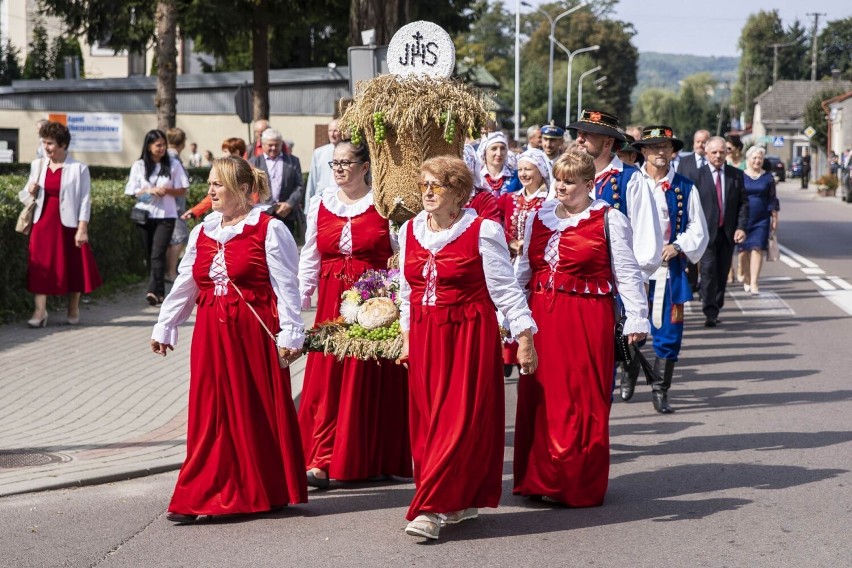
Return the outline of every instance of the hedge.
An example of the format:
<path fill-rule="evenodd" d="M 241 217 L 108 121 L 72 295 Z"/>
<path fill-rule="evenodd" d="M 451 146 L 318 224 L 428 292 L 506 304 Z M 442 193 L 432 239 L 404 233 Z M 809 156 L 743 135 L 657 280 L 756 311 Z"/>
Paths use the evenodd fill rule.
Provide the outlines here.
<path fill-rule="evenodd" d="M 128 172 L 127 168 L 92 167 L 92 209 L 89 230 L 90 242 L 105 286 L 96 293 L 101 295 L 131 283 L 141 281 L 146 275 L 144 255 L 135 226 L 128 217 L 134 201 L 123 194 Z M 28 249 L 28 237 L 15 232 L 15 225 L 22 206 L 17 197 L 18 192 L 25 186 L 29 166 L 25 164 L 2 164 L 0 168 L 0 254 L 3 267 L 0 273 L 0 322 L 9 322 L 30 314 L 32 309 L 32 296 L 26 289 Z M 197 203 L 206 193 L 207 169 L 191 170 L 191 183 L 188 201 L 191 205 Z M 61 300 L 52 297 L 49 305 L 56 306 Z"/>

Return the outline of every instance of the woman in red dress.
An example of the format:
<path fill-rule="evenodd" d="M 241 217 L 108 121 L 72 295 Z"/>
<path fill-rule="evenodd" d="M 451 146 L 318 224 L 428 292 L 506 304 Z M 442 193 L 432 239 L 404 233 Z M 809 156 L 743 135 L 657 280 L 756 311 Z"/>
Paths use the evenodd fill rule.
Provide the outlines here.
<path fill-rule="evenodd" d="M 500 203 L 508 247 L 513 260 L 516 264 L 524 245 L 524 232 L 527 219 L 537 211 L 547 198 L 552 173 L 549 159 L 540 149 L 530 149 L 519 155 L 517 173 L 522 189 L 515 192 L 503 194 L 500 198 Z M 504 344 L 503 352 L 504 376 L 508 377 L 517 363 L 517 342 L 511 341 Z"/>
<path fill-rule="evenodd" d="M 297 418 L 291 392 L 289 369 L 280 366 L 279 357 L 288 362 L 298 357 L 304 340 L 304 327 L 300 317 L 297 279 L 298 252 L 292 236 L 281 222 L 263 213 L 264 207 L 251 205 L 254 192 L 263 200 L 269 196 L 268 178 L 241 158 L 227 157 L 214 160 L 208 181 L 213 210 L 192 232 L 173 288 L 164 301 L 150 341 L 153 352 L 164 356 L 177 343 L 177 326 L 188 319 L 197 304 L 196 323 L 192 343 L 186 459 L 180 472 L 167 517 L 175 523 L 194 522 L 199 516 L 263 512 L 307 500 L 307 484 Z M 277 348 L 270 335 L 277 331 Z"/>
<path fill-rule="evenodd" d="M 508 142 L 506 136 L 500 131 L 488 133 L 479 144 L 478 153 L 482 165 L 481 174 L 487 188 L 498 198 L 505 193 L 516 190 L 518 186 L 517 175 L 509 163 Z"/>
<path fill-rule="evenodd" d="M 442 524 L 452 524 L 477 517 L 479 507 L 496 507 L 500 499 L 504 449 L 504 391 L 500 355 L 500 337 L 495 307 L 508 317 L 511 332 L 519 341 L 518 357 L 524 373 L 534 371 L 537 363 L 532 337 L 536 330 L 523 294 L 514 277 L 502 228 L 496 222 L 478 217 L 472 209 L 464 209 L 473 179 L 462 159 L 444 156 L 429 159 L 422 165 L 420 186 L 425 210 L 403 225 L 399 233 L 402 270 L 401 285 L 401 326 L 405 339 L 403 359 L 410 353 L 410 427 L 416 491 L 407 513 L 409 535 L 437 539 Z"/>
<path fill-rule="evenodd" d="M 650 329 L 642 276 L 632 252 L 632 231 L 625 215 L 589 197 L 595 174 L 593 159 L 582 151 L 568 151 L 554 163 L 556 199 L 548 200 L 527 223 L 525 234 L 526 247 L 517 267 L 518 283 L 530 290 L 530 309 L 540 328 L 534 343 L 541 359 L 537 371 L 519 381 L 514 460 L 514 494 L 538 497 L 575 507 L 602 505 L 608 482 L 609 460 L 609 419 L 614 361 L 614 325 L 613 286 L 617 286 L 627 314 L 624 330 L 630 342 L 642 340 Z"/>
<path fill-rule="evenodd" d="M 340 363 L 333 354 L 311 353 L 308 357 L 299 411 L 299 417 L 309 485 L 320 488 L 329 487 L 329 479 L 354 480 L 381 478 L 385 476 L 411 477 L 412 469 L 407 427 L 408 376 L 404 368 L 390 362 L 362 361 L 348 356 Z M 326 188 L 312 199 L 309 210 L 305 245 L 302 250 L 299 267 L 300 289 L 303 309 L 309 308 L 313 292 L 319 287 L 316 323 L 322 323 L 340 317 L 341 295 L 368 269 L 385 269 L 393 251 L 389 221 L 381 217 L 374 206 L 372 193 L 366 179 L 370 166 L 367 147 L 344 141 L 336 145 L 331 165 L 337 187 Z"/>
<path fill-rule="evenodd" d="M 45 156 L 33 162 L 27 186 L 19 194 L 20 200 L 26 203 L 36 199 L 36 206 L 29 244 L 29 259 L 27 277 L 27 289 L 34 294 L 35 309 L 27 325 L 36 328 L 46 326 L 48 317 L 46 302 L 48 295 L 68 295 L 67 324 L 74 325 L 79 324 L 79 304 L 82 293 L 89 294 L 102 283 L 88 239 L 88 228 L 90 216 L 90 177 L 88 167 L 67 155 L 71 137 L 67 127 L 57 122 L 47 122 L 39 129 Z"/>

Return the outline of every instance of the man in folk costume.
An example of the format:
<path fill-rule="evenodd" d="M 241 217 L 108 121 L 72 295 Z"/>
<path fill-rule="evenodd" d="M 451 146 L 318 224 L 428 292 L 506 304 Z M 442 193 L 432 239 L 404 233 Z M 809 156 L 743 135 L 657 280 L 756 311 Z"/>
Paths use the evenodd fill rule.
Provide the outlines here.
<path fill-rule="evenodd" d="M 578 146 L 593 158 L 596 170 L 593 199 L 602 199 L 627 216 L 633 229 L 633 250 L 646 284 L 661 263 L 662 236 L 658 215 L 651 189 L 644 183 L 637 167 L 625 163 L 616 155 L 626 140 L 625 134 L 620 130 L 618 118 L 611 114 L 597 110 L 583 110 L 579 119 L 568 126 Z M 634 357 L 623 373 L 622 382 L 635 383 L 639 373 L 639 359 Z"/>
<path fill-rule="evenodd" d="M 644 186 L 652 190 L 665 243 L 661 250 L 662 264 L 650 278 L 649 297 L 653 343 L 656 356 L 654 368 L 657 377 L 652 384 L 653 404 L 656 411 L 663 414 L 674 412 L 667 400 L 667 393 L 671 385 L 675 364 L 678 359 L 683 335 L 683 305 L 694 297 L 686 273 L 687 261 L 697 262 L 705 251 L 708 241 L 707 228 L 699 194 L 693 183 L 670 167 L 672 154 L 683 147 L 683 143 L 674 137 L 672 129 L 667 126 L 648 126 L 643 129 L 641 139 L 633 145 L 644 155 L 645 163 L 640 171 Z M 622 398 L 628 400 L 632 396 L 636 378 L 630 383 L 622 386 Z"/>
<path fill-rule="evenodd" d="M 562 154 L 564 142 L 564 130 L 556 125 L 551 120 L 551 124 L 541 127 L 541 149 L 546 155 L 550 162 L 551 168 L 558 157 Z"/>
<path fill-rule="evenodd" d="M 662 236 L 651 190 L 644 184 L 637 168 L 623 163 L 616 153 L 627 139 L 619 129 L 617 117 L 606 112 L 594 110 L 583 110 L 580 119 L 568 126 L 578 146 L 593 158 L 596 170 L 593 199 L 602 199 L 627 216 L 631 223 L 634 235 L 633 251 L 646 283 L 659 265 Z"/>

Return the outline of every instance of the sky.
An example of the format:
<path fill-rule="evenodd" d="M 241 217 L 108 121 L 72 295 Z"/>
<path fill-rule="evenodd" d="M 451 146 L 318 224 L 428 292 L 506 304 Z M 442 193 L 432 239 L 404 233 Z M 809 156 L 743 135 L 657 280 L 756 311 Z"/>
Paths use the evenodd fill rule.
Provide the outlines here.
<path fill-rule="evenodd" d="M 738 56 L 737 43 L 741 30 L 749 15 L 760 10 L 778 9 L 783 23 L 787 25 L 797 18 L 809 28 L 813 25 L 813 19 L 805 14 L 815 12 L 828 14 L 820 17 L 820 30 L 826 21 L 841 19 L 852 16 L 852 2 L 846 0 L 620 0 L 615 13 L 616 19 L 632 22 L 637 32 L 632 43 L 642 52 L 654 52 L 688 54 L 707 56 Z M 515 0 L 503 0 L 507 9 L 515 10 Z M 546 0 L 527 0 L 530 5 L 546 4 Z M 522 12 L 529 12 L 529 8 L 521 7 Z"/>

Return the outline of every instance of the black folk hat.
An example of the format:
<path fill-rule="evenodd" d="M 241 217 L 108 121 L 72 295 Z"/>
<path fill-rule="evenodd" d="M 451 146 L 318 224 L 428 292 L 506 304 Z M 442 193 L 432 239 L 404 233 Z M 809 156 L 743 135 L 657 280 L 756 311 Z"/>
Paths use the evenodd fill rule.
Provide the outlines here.
<path fill-rule="evenodd" d="M 655 144 L 668 141 L 672 143 L 674 151 L 680 151 L 683 147 L 683 142 L 674 137 L 673 131 L 671 127 L 663 125 L 655 125 L 651 126 L 647 126 L 642 129 L 641 138 L 632 145 L 641 151 L 641 147 L 645 145 Z"/>
<path fill-rule="evenodd" d="M 576 139 L 577 130 L 605 135 L 613 138 L 619 142 L 625 142 L 625 135 L 619 130 L 619 121 L 614 115 L 601 111 L 584 109 L 581 113 L 580 118 L 566 127 Z"/>

